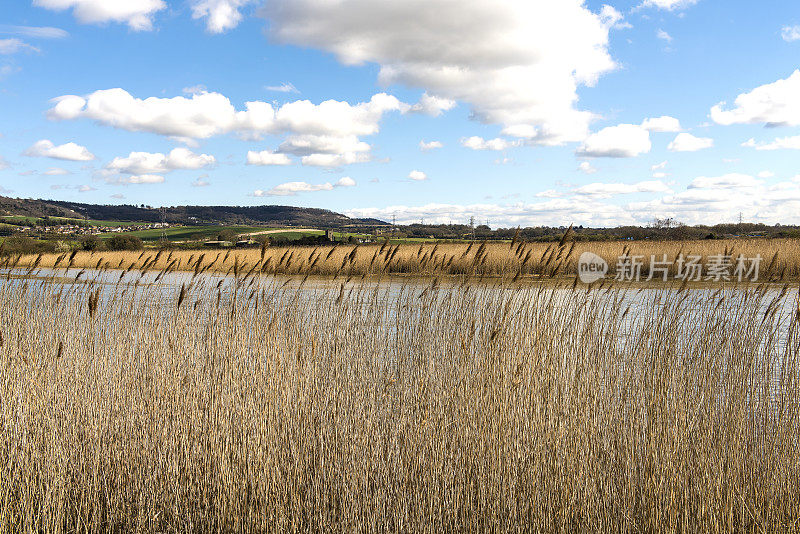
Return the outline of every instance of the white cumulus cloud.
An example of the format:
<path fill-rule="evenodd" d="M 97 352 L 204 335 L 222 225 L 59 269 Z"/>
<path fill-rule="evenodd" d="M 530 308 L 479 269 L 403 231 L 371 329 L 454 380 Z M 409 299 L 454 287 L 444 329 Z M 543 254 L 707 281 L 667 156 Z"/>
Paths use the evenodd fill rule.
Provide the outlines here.
<path fill-rule="evenodd" d="M 660 39 L 666 41 L 666 42 L 671 43 L 673 40 L 672 36 L 667 32 L 662 29 L 659 29 L 656 34 L 659 40 Z"/>
<path fill-rule="evenodd" d="M 697 189 L 720 190 L 748 188 L 753 188 L 762 185 L 763 181 L 748 175 L 737 173 L 731 173 L 717 177 L 699 177 L 693 180 L 689 186 L 689 189 Z"/>
<path fill-rule="evenodd" d="M 72 142 L 57 146 L 51 140 L 40 140 L 25 151 L 24 155 L 32 157 L 46 157 L 56 159 L 72 161 L 90 161 L 95 159 L 95 156 L 85 147 Z"/>
<path fill-rule="evenodd" d="M 356 181 L 349 177 L 343 177 L 334 184 L 328 182 L 321 184 L 313 184 L 302 181 L 297 181 L 280 184 L 267 191 L 259 190 L 254 191 L 253 196 L 257 197 L 272 196 L 295 196 L 300 193 L 324 191 L 330 191 L 335 188 L 344 187 L 352 187 L 356 186 Z"/>
<path fill-rule="evenodd" d="M 202 139 L 232 133 L 248 139 L 258 139 L 265 135 L 290 135 L 278 151 L 302 156 L 302 164 L 333 167 L 370 160 L 370 145 L 360 140 L 359 136 L 373 135 L 379 132 L 381 120 L 386 113 L 394 111 L 407 111 L 409 106 L 392 96 L 382 93 L 374 95 L 369 102 L 354 104 L 331 100 L 316 104 L 306 100 L 293 101 L 276 108 L 270 103 L 260 101 L 246 102 L 244 110 L 237 110 L 223 94 L 202 91 L 187 97 L 137 99 L 121 88 L 97 91 L 86 97 L 68 95 L 57 98 L 47 116 L 53 120 L 91 119 L 106 125 L 130 131 L 144 131 L 181 139 Z"/>
<path fill-rule="evenodd" d="M 236 27 L 242 19 L 240 8 L 248 4 L 253 3 L 253 0 L 191 0 L 192 17 L 195 19 L 207 18 L 206 23 L 207 30 L 211 33 L 223 33 Z"/>
<path fill-rule="evenodd" d="M 264 88 L 268 91 L 278 92 L 285 93 L 294 93 L 299 94 L 300 92 L 291 82 L 286 82 L 282 84 L 275 86 L 267 86 Z"/>
<path fill-rule="evenodd" d="M 755 148 L 756 150 L 765 151 L 771 151 L 783 149 L 791 149 L 800 150 L 800 136 L 790 136 L 792 137 L 775 138 L 772 142 L 766 143 L 760 143 L 751 138 L 741 145 L 744 147 Z"/>
<path fill-rule="evenodd" d="M 794 26 L 786 26 L 782 28 L 781 35 L 782 39 L 787 42 L 792 42 L 800 40 L 800 25 L 796 25 Z"/>
<path fill-rule="evenodd" d="M 593 86 L 602 75 L 617 67 L 608 50 L 610 28 L 620 23 L 620 16 L 610 16 L 611 9 L 596 13 L 587 8 L 583 0 L 498 0 L 491 2 L 480 0 L 437 0 L 402 2 L 363 0 L 271 0 L 262 11 L 269 20 L 270 36 L 278 42 L 311 47 L 331 52 L 345 65 L 358 65 L 370 62 L 380 65 L 379 81 L 385 85 L 400 84 L 425 90 L 428 97 L 470 104 L 475 119 L 481 122 L 504 125 L 504 134 L 529 138 L 533 143 L 554 145 L 585 139 L 593 114 L 577 108 L 579 86 Z"/>
<path fill-rule="evenodd" d="M 308 166 L 332 168 L 367 162 L 371 160 L 370 154 L 349 153 L 343 154 L 312 154 L 301 158 L 301 165 Z"/>
<path fill-rule="evenodd" d="M 422 96 L 419 102 L 411 107 L 409 111 L 413 113 L 420 113 L 435 117 L 437 117 L 454 108 L 458 104 L 453 100 L 430 95 L 426 92 Z"/>
<path fill-rule="evenodd" d="M 414 170 L 409 173 L 408 178 L 415 181 L 424 181 L 428 179 L 428 178 L 427 174 L 421 171 L 415 170 Z"/>
<path fill-rule="evenodd" d="M 211 185 L 211 183 L 207 180 L 208 176 L 206 175 L 201 175 L 194 181 L 191 184 L 192 187 L 207 187 Z"/>
<path fill-rule="evenodd" d="M 713 224 L 734 219 L 742 211 L 747 219 L 754 222 L 796 224 L 800 223 L 800 175 L 792 180 L 768 186 L 750 176 L 733 174 L 719 177 L 699 177 L 690 187 L 674 193 L 662 182 L 654 181 L 635 184 L 592 184 L 580 193 L 567 190 L 546 190 L 534 195 L 539 201 L 531 203 L 519 202 L 508 204 L 476 204 L 466 205 L 431 203 L 417 206 L 395 205 L 355 209 L 345 212 L 350 216 L 391 220 L 394 214 L 401 225 L 423 219 L 430 223 L 467 222 L 473 216 L 480 220 L 490 219 L 493 227 L 503 227 L 581 224 L 587 226 L 643 225 L 652 221 L 653 217 L 672 217 L 687 224 Z M 637 193 L 657 193 L 654 199 L 623 202 L 615 197 Z"/>
<path fill-rule="evenodd" d="M 216 161 L 213 155 L 201 154 L 196 154 L 185 148 L 175 148 L 169 154 L 140 152 L 132 152 L 126 157 L 116 157 L 103 168 L 109 173 L 116 174 L 145 175 L 165 174 L 174 170 L 195 170 L 214 165 Z"/>
<path fill-rule="evenodd" d="M 33 0 L 33 5 L 56 11 L 61 11 L 72 8 L 74 17 L 81 23 L 88 24 L 101 24 L 111 22 L 126 23 L 133 31 L 142 31 L 151 30 L 153 26 L 153 17 L 156 12 L 166 9 L 167 5 L 163 0 Z"/>
<path fill-rule="evenodd" d="M 712 107 L 710 114 L 712 120 L 721 125 L 744 124 L 764 124 L 768 126 L 800 126 L 800 70 L 797 70 L 787 78 L 758 87 L 747 93 L 740 94 L 735 101 L 735 107 L 726 111 L 724 102 Z"/>
<path fill-rule="evenodd" d="M 675 152 L 693 152 L 713 147 L 714 143 L 713 138 L 700 138 L 688 133 L 680 133 L 675 138 L 668 146 L 668 150 Z"/>
<path fill-rule="evenodd" d="M 661 117 L 645 119 L 642 124 L 642 128 L 652 132 L 672 132 L 670 133 L 680 132 L 682 129 L 679 119 L 669 116 L 661 116 Z"/>
<path fill-rule="evenodd" d="M 656 164 L 652 165 L 651 167 L 651 171 L 655 171 L 662 170 L 666 168 L 668 164 L 668 161 L 663 161 L 663 162 Z"/>
<path fill-rule="evenodd" d="M 605 157 L 626 158 L 635 157 L 641 154 L 650 152 L 652 145 L 649 131 L 641 126 L 630 124 L 622 124 L 615 126 L 607 127 L 589 136 L 575 154 L 582 157 Z"/>
<path fill-rule="evenodd" d="M 697 3 L 700 0 L 644 0 L 639 7 L 651 7 L 671 11 L 686 8 Z"/>
<path fill-rule="evenodd" d="M 485 150 L 502 151 L 511 148 L 521 146 L 521 141 L 511 141 L 501 138 L 486 140 L 478 136 L 474 136 L 461 139 L 461 145 L 472 150 Z"/>
<path fill-rule="evenodd" d="M 247 156 L 247 165 L 268 166 L 287 166 L 292 164 L 291 159 L 285 154 L 278 153 L 267 151 L 262 151 L 258 152 L 252 151 L 248 151 Z"/>
<path fill-rule="evenodd" d="M 157 184 L 165 182 L 165 177 L 158 175 L 136 175 L 132 176 L 121 176 L 109 182 L 123 185 L 130 184 Z"/>
<path fill-rule="evenodd" d="M 46 171 L 42 173 L 43 175 L 48 176 L 56 176 L 67 175 L 71 174 L 70 172 L 62 168 L 55 167 L 51 167 Z"/>
<path fill-rule="evenodd" d="M 428 142 L 421 140 L 419 145 L 420 151 L 431 151 L 431 150 L 443 148 L 443 144 L 439 141 L 434 141 Z"/>
<path fill-rule="evenodd" d="M 350 177 L 343 177 L 336 182 L 335 186 L 342 187 L 355 187 L 357 184 L 355 180 Z"/>
<path fill-rule="evenodd" d="M 280 149 L 282 152 L 289 153 L 296 155 L 306 155 L 319 153 L 326 154 L 339 154 L 351 152 L 367 152 L 371 149 L 368 144 L 360 140 L 355 136 L 344 136 L 314 135 L 306 134 L 302 135 L 291 136 L 281 144 Z"/>
<path fill-rule="evenodd" d="M 668 192 L 671 189 L 665 184 L 657 179 L 652 181 L 644 181 L 632 184 L 616 183 L 594 183 L 579 187 L 573 191 L 574 194 L 596 198 L 610 198 L 614 196 L 638 193 Z"/>
<path fill-rule="evenodd" d="M 276 109 L 269 103 L 259 101 L 247 102 L 244 110 L 236 110 L 227 97 L 218 93 L 209 92 L 183 97 L 137 99 L 121 88 L 96 91 L 86 97 L 67 95 L 54 99 L 55 106 L 49 110 L 48 117 L 53 120 L 92 119 L 102 124 L 130 131 L 144 131 L 162 135 L 195 139 L 203 139 L 233 132 L 254 135 L 278 134 L 286 132 L 322 135 L 372 135 L 379 131 L 379 122 L 385 112 L 401 110 L 402 105 L 395 97 L 381 93 L 376 95 L 368 102 L 352 105 L 348 103 L 330 100 L 316 105 L 306 100 L 288 103 Z"/>

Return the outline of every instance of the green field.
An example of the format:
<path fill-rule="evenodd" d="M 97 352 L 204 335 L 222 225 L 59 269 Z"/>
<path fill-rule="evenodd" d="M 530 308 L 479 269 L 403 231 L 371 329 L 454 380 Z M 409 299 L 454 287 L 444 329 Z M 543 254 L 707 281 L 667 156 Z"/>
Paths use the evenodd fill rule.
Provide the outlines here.
<path fill-rule="evenodd" d="M 290 231 L 268 234 L 267 238 L 268 237 L 273 240 L 280 239 L 295 240 L 310 236 L 320 236 L 325 234 L 325 232 L 320 230 L 318 231 L 308 231 L 304 232 L 294 231 L 288 230 Z"/>
<path fill-rule="evenodd" d="M 144 242 L 161 240 L 162 234 L 170 241 L 188 241 L 211 240 L 216 239 L 219 234 L 224 231 L 231 231 L 237 234 L 249 234 L 267 230 L 269 228 L 245 226 L 181 226 L 163 229 L 152 229 L 120 233 L 108 233 L 99 235 L 101 238 L 106 239 L 119 235 L 130 235 L 138 237 Z"/>

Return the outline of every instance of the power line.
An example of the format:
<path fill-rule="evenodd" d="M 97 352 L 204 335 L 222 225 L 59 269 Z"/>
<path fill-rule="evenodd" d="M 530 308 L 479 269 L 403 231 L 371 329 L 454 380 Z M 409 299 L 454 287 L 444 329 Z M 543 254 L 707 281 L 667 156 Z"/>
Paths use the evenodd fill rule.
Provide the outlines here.
<path fill-rule="evenodd" d="M 161 237 L 160 237 L 162 244 L 166 243 L 167 239 L 166 228 L 166 217 L 167 213 L 166 211 L 166 207 L 160 207 L 161 223 Z"/>

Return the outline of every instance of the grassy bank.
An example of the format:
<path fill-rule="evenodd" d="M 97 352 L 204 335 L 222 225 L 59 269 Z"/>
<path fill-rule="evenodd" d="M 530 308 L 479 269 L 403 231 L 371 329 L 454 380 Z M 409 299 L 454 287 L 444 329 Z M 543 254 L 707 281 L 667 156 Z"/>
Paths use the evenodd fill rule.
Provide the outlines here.
<path fill-rule="evenodd" d="M 574 276 L 577 272 L 578 259 L 583 252 L 592 252 L 605 259 L 612 274 L 620 257 L 641 257 L 643 279 L 649 274 L 651 257 L 661 262 L 665 254 L 670 263 L 669 276 L 673 279 L 679 269 L 678 256 L 698 255 L 704 265 L 717 255 L 725 255 L 735 264 L 738 257 L 751 258 L 761 255 L 760 279 L 800 280 L 800 240 L 792 239 L 767 240 L 759 239 L 674 242 L 657 242 L 653 241 L 593 243 L 540 243 L 404 244 L 388 244 L 363 246 L 345 245 L 321 247 L 269 247 L 258 249 L 211 251 L 80 252 L 69 254 L 18 257 L 10 256 L 0 261 L 0 267 L 12 265 L 50 267 L 63 267 L 185 271 L 230 273 L 237 271 L 279 274 L 329 276 L 358 276 L 395 274 L 449 276 L 479 276 L 515 279 L 532 276 Z"/>
<path fill-rule="evenodd" d="M 236 283 L 225 290 L 187 274 L 184 287 L 64 285 L 34 281 L 7 281 L 0 291 L 0 531 L 60 531 L 72 530 L 342 532 L 540 531 L 699 532 L 792 531 L 800 518 L 800 341 L 797 303 L 759 289 L 712 292 L 653 293 L 632 305 L 626 293 L 552 288 L 500 289 L 473 285 L 408 287 L 398 293 L 379 285 L 344 284 L 332 291 L 305 291 L 239 271 Z"/>

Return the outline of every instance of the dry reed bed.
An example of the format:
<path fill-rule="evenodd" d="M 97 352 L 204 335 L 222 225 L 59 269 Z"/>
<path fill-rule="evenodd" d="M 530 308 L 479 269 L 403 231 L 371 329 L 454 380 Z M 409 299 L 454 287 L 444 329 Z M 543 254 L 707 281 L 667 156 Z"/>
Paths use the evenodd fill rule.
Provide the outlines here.
<path fill-rule="evenodd" d="M 650 241 L 626 242 L 576 243 L 566 239 L 559 243 L 497 243 L 400 245 L 334 246 L 311 248 L 266 247 L 260 250 L 108 252 L 81 252 L 57 255 L 7 257 L 0 261 L 0 268 L 11 265 L 48 267 L 69 265 L 87 269 L 103 268 L 108 269 L 188 271 L 231 273 L 238 271 L 280 274 L 331 276 L 356 276 L 392 274 L 500 277 L 510 279 L 526 276 L 574 276 L 577 272 L 577 260 L 583 252 L 593 252 L 605 259 L 613 272 L 620 256 L 643 256 L 643 274 L 647 276 L 652 256 L 660 262 L 665 254 L 668 260 L 674 263 L 680 255 L 700 255 L 704 264 L 714 255 L 729 255 L 734 263 L 740 255 L 745 258 L 763 257 L 761 272 L 769 270 L 771 277 L 782 280 L 800 280 L 800 239 L 767 239 L 671 242 Z M 669 270 L 673 277 L 677 272 L 677 263 Z"/>
<path fill-rule="evenodd" d="M 0 530 L 8 531 L 134 530 L 148 532 L 213 530 L 222 532 L 661 531 L 705 532 L 796 531 L 800 517 L 799 308 L 792 291 L 775 292 L 762 287 L 717 291 L 656 291 L 640 293 L 551 287 L 523 288 L 430 282 L 427 286 L 343 283 L 334 291 L 295 287 L 244 272 L 224 291 L 200 275 L 187 275 L 184 287 L 69 285 L 10 279 L 0 288 Z"/>

